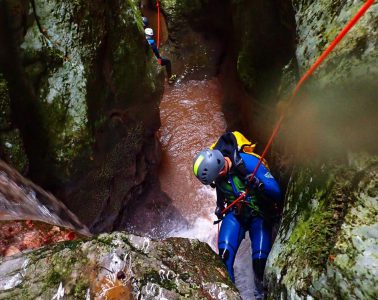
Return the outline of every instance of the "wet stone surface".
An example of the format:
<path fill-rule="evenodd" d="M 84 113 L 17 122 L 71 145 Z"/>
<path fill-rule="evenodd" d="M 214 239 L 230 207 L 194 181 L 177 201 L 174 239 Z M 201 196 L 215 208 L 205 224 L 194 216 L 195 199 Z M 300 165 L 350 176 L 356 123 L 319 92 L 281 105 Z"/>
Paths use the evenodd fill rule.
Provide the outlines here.
<path fill-rule="evenodd" d="M 34 251 L 1 259 L 0 286 L 0 299 L 63 299 L 90 299 L 138 299 L 241 299 L 232 283 L 229 279 L 221 261 L 208 245 L 199 241 L 179 238 L 172 238 L 161 241 L 152 240 L 144 237 L 122 233 L 102 234 L 92 240 L 63 242 Z"/>

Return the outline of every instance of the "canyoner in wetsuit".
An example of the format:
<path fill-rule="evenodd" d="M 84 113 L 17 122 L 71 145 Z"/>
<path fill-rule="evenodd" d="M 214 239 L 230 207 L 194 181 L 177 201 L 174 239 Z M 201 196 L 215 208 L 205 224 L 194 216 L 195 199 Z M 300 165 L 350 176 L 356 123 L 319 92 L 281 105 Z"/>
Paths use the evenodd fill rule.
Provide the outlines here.
<path fill-rule="evenodd" d="M 235 282 L 233 266 L 236 254 L 241 242 L 244 238 L 247 230 L 251 239 L 253 268 L 255 276 L 255 295 L 256 299 L 264 298 L 262 282 L 266 261 L 271 248 L 271 228 L 265 208 L 268 202 L 279 203 L 281 199 L 281 192 L 278 184 L 271 174 L 265 159 L 260 166 L 252 182 L 248 178 L 253 172 L 260 158 L 257 154 L 253 153 L 254 146 L 240 132 L 228 132 L 220 137 L 218 141 L 208 149 L 202 150 L 194 159 L 193 171 L 196 176 L 203 184 L 210 185 L 216 188 L 217 198 L 217 206 L 215 213 L 219 219 L 223 219 L 219 234 L 218 245 L 219 253 L 226 266 L 231 279 Z M 227 212 L 223 218 L 222 210 L 246 191 L 249 185 L 249 191 L 245 198 Z"/>
<path fill-rule="evenodd" d="M 158 62 L 161 66 L 165 66 L 167 74 L 168 82 L 170 84 L 174 83 L 176 79 L 176 75 L 172 73 L 171 62 L 169 59 L 161 57 L 157 46 L 154 37 L 153 29 L 148 27 L 148 21 L 146 17 L 143 17 L 142 20 L 145 28 L 144 30 L 146 39 L 152 50 L 158 61 Z"/>

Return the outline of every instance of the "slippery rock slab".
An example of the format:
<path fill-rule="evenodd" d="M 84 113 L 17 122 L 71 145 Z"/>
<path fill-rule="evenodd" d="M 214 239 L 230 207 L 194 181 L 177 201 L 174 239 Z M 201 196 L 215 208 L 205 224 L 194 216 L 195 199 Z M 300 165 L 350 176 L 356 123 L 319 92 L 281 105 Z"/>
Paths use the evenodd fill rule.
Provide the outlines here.
<path fill-rule="evenodd" d="M 67 242 L 60 243 L 50 247 L 1 260 L 0 287 L 0 299 L 185 299 L 241 299 L 229 278 L 222 262 L 207 244 L 198 241 L 179 238 L 172 238 L 161 241 L 152 240 L 148 238 L 122 233 L 114 233 L 109 235 L 103 234 L 92 240 Z"/>

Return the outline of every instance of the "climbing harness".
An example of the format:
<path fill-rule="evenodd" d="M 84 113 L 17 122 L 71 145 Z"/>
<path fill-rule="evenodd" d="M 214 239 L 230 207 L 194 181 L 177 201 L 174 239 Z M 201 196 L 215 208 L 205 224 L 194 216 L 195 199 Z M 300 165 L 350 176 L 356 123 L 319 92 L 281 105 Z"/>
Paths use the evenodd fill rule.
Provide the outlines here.
<path fill-rule="evenodd" d="M 158 50 L 160 46 L 160 7 L 159 2 L 160 1 L 156 0 L 157 14 L 157 46 Z"/>
<path fill-rule="evenodd" d="M 325 59 L 329 54 L 343 38 L 358 21 L 366 12 L 369 8 L 376 0 L 367 0 L 365 3 L 354 16 L 346 25 L 338 35 L 328 47 L 315 62 L 300 79 L 295 87 L 291 96 L 288 101 L 288 104 L 284 110 L 281 114 L 278 121 L 260 158 L 252 174 L 249 179 L 249 181 L 252 181 L 256 174 L 258 169 L 263 161 L 266 155 L 268 150 L 276 137 L 284 119 L 289 107 L 298 93 L 301 87 L 304 83 L 313 73 Z M 248 187 L 244 193 L 243 193 L 235 200 L 222 211 L 222 214 L 224 214 L 231 208 L 239 202 L 245 198 L 249 191 Z"/>

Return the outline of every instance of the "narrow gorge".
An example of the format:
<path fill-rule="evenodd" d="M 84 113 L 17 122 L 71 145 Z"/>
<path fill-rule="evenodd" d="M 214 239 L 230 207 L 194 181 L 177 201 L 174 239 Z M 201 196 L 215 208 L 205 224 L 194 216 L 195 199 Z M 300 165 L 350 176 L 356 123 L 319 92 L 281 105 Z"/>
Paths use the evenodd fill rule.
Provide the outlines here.
<path fill-rule="evenodd" d="M 253 274 L 249 236 L 243 241 L 235 262 L 235 285 L 217 253 L 218 228 L 215 224 L 216 190 L 201 184 L 193 174 L 193 157 L 202 149 L 211 145 L 226 131 L 239 131 L 257 144 L 255 151 L 261 155 L 281 114 L 285 111 L 285 119 L 266 157 L 284 195 L 284 203 L 271 216 L 273 244 L 264 273 L 265 299 L 378 299 L 378 146 L 377 131 L 378 109 L 378 5 L 377 1 L 295 0 L 92 0 L 1 0 L 0 8 L 0 299 L 255 299 Z M 293 102 L 289 100 L 296 84 L 364 4 L 372 4 L 301 88 Z M 160 66 L 145 38 L 142 16 L 146 16 L 159 41 L 158 47 L 162 57 L 170 60 L 177 81 L 169 85 L 164 67 Z"/>

